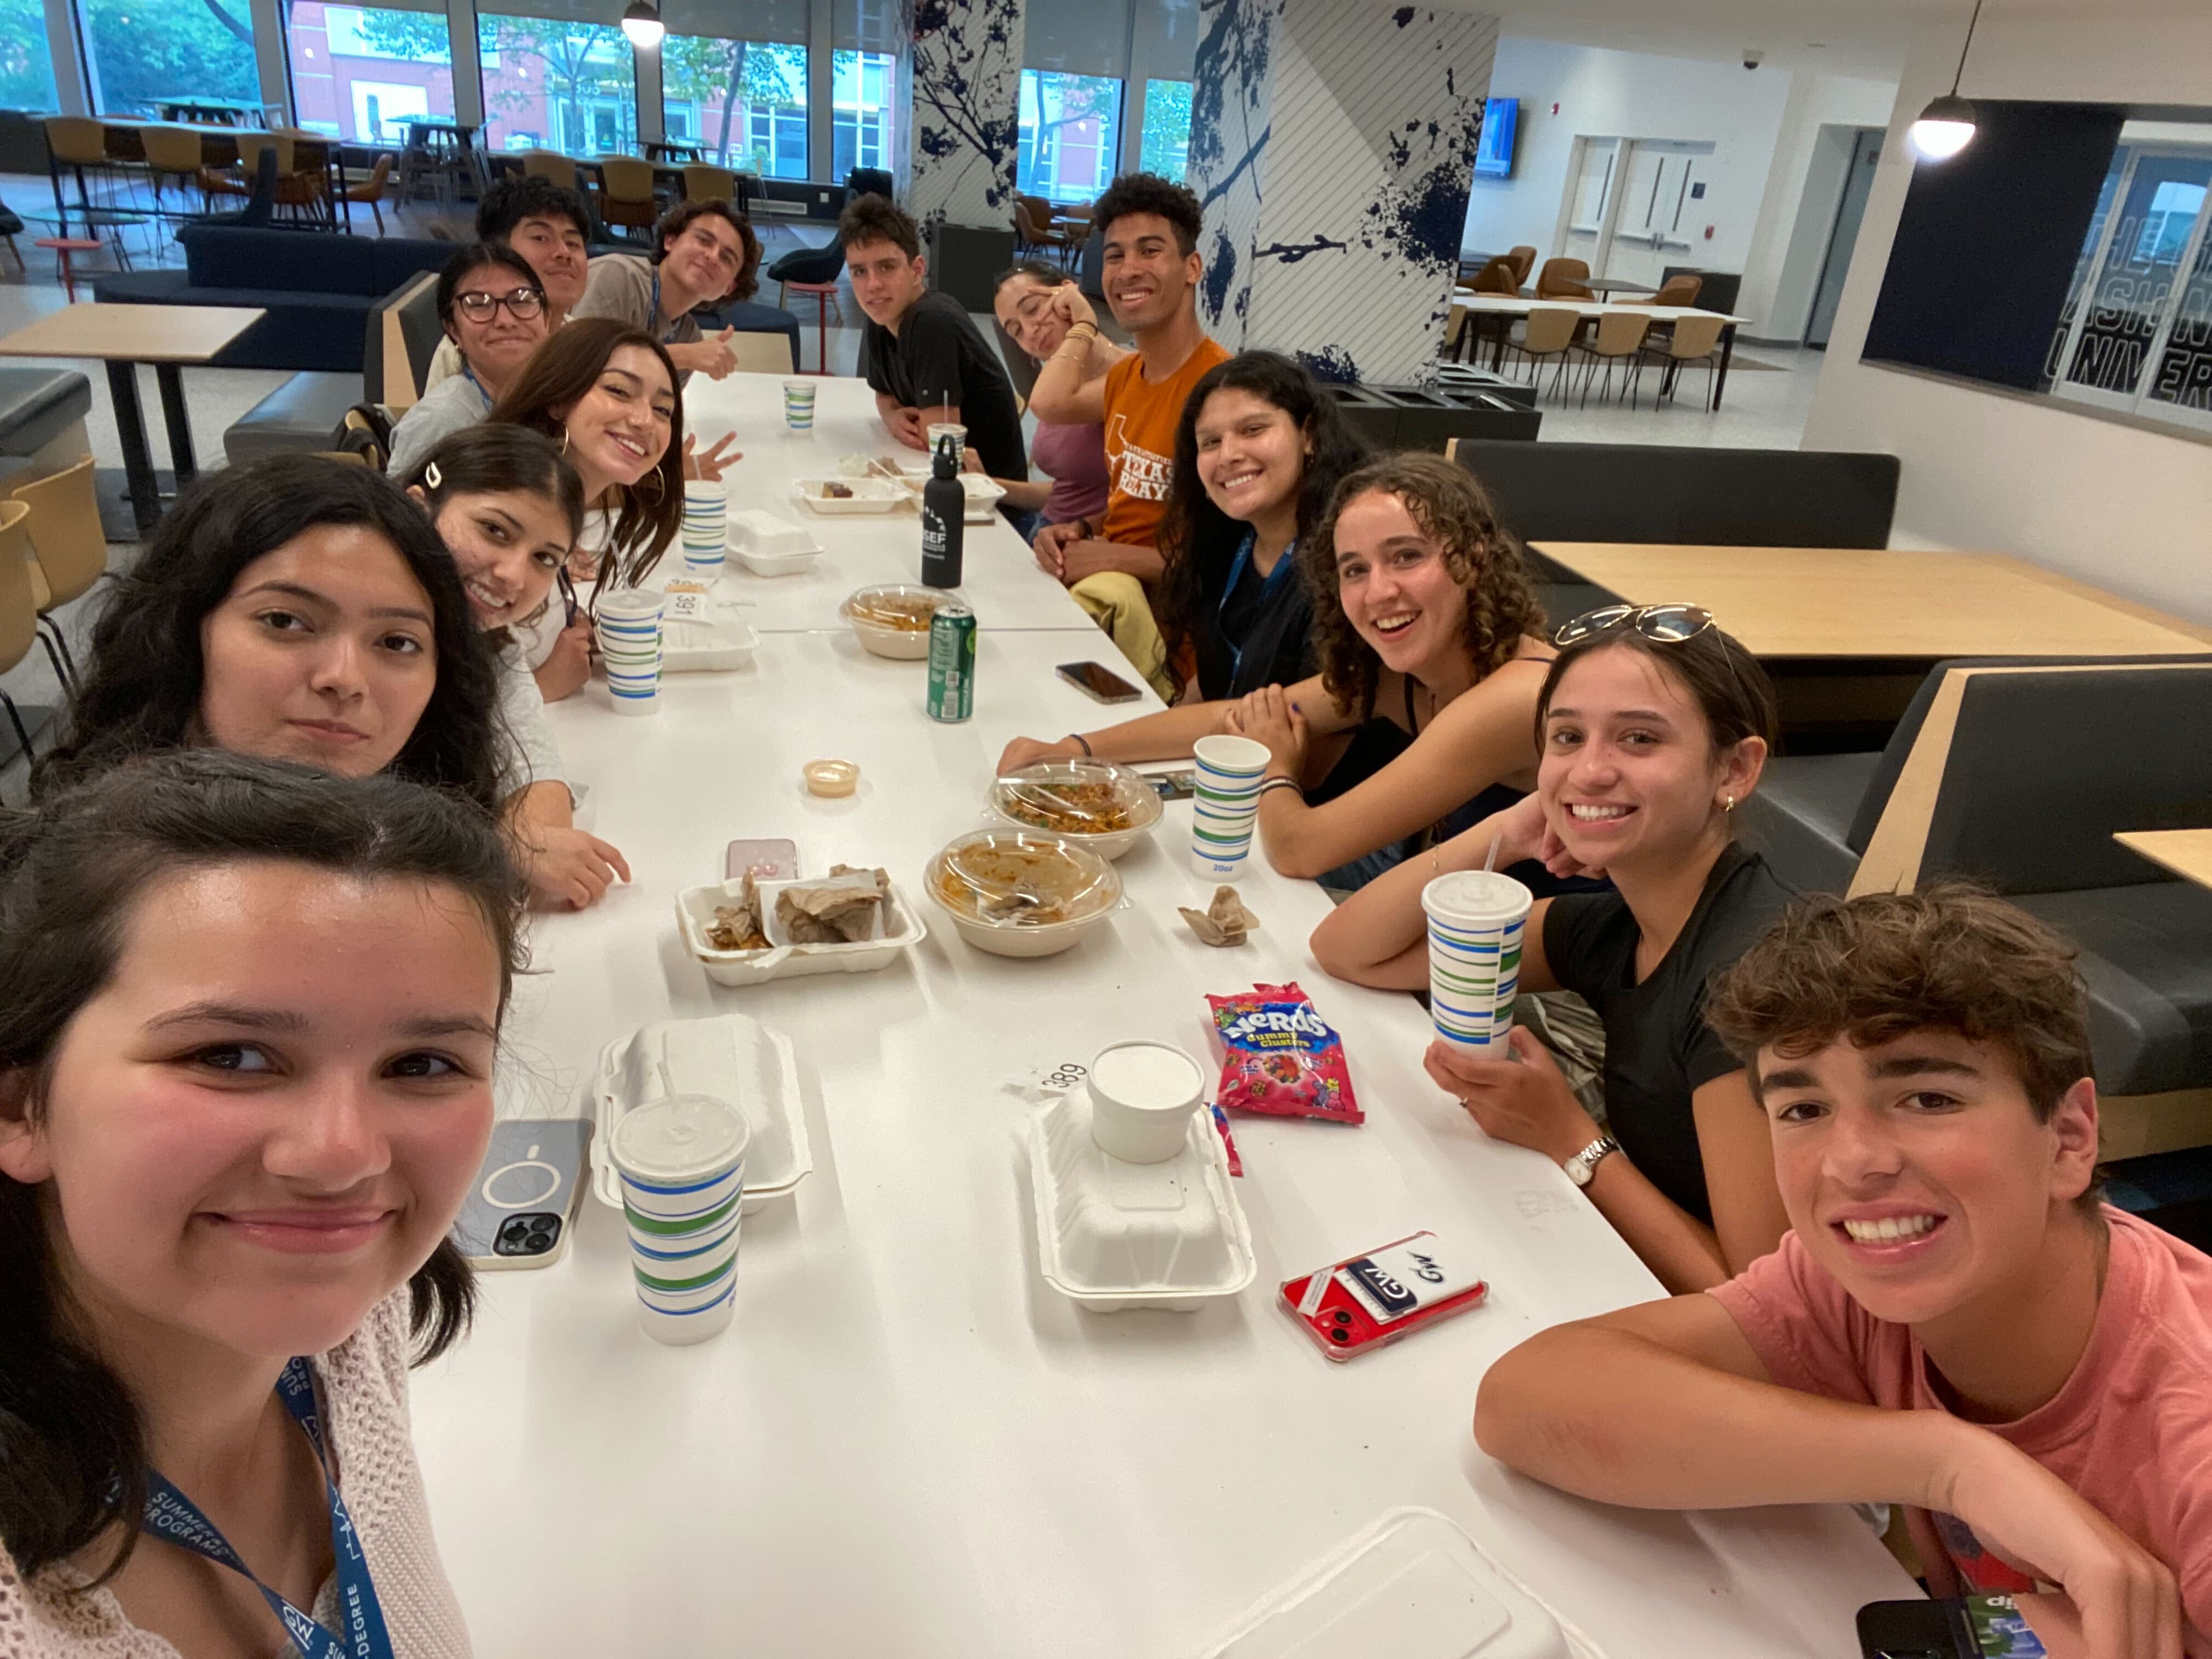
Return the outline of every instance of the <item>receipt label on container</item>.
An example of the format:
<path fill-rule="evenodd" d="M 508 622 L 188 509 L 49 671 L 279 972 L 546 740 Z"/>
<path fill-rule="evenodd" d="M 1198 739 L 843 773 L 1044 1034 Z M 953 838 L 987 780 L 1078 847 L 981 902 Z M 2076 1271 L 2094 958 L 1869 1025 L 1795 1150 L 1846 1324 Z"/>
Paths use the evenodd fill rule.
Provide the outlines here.
<path fill-rule="evenodd" d="M 1381 1324 L 1391 1322 L 1463 1292 L 1480 1283 L 1480 1276 L 1449 1266 L 1433 1236 L 1424 1236 L 1346 1263 L 1335 1275 Z"/>
<path fill-rule="evenodd" d="M 672 620 L 707 620 L 709 617 L 709 595 L 703 591 L 680 591 L 672 586 L 666 596 L 666 617 Z"/>

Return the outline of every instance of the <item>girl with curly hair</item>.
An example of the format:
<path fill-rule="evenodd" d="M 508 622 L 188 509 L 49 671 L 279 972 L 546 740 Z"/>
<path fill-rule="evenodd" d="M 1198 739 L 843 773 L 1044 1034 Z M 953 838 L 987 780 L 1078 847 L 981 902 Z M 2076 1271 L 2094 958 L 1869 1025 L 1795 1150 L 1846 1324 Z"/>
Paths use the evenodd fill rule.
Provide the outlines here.
<path fill-rule="evenodd" d="M 1537 756 L 1533 734 L 1537 696 L 1552 654 L 1522 556 L 1479 482 L 1443 456 L 1407 453 L 1381 458 L 1345 477 L 1316 534 L 1300 539 L 1296 557 L 1310 596 L 1320 673 L 1289 686 L 1266 685 L 1236 701 L 1195 702 L 1051 744 L 1018 738 L 1000 758 L 1001 773 L 1042 758 L 1087 755 L 1127 762 L 1176 758 L 1214 732 L 1250 736 L 1270 749 L 1257 828 L 1272 864 L 1283 873 L 1356 888 L 1425 842 L 1452 835 L 1510 804 L 1534 786 Z M 1517 872 L 1540 893 L 1559 889 L 1540 866 Z"/>

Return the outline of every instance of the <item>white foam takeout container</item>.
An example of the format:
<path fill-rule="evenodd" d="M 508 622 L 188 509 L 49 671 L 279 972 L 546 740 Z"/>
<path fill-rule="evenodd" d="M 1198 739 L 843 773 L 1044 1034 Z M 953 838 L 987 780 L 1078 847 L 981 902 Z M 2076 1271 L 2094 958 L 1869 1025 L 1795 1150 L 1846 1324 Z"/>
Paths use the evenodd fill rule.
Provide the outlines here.
<path fill-rule="evenodd" d="M 729 1101 L 744 1111 L 750 1128 L 742 1209 L 745 1214 L 791 1194 L 813 1168 L 791 1041 L 744 1015 L 732 1013 L 705 1019 L 658 1021 L 605 1047 L 592 1090 L 599 1126 L 590 1145 L 594 1191 L 599 1200 L 619 1210 L 622 1202 L 617 1176 L 607 1151 L 616 1126 L 628 1112 L 650 1102 L 681 1094 L 707 1094 Z"/>
<path fill-rule="evenodd" d="M 707 621 L 679 619 L 664 622 L 663 673 L 732 671 L 748 665 L 759 645 L 758 636 L 744 617 L 732 614 L 725 608 L 717 607 Z"/>
<path fill-rule="evenodd" d="M 714 982 L 737 988 L 781 979 L 839 972 L 859 973 L 880 969 L 927 936 L 923 920 L 893 881 L 878 927 L 888 930 L 868 940 L 832 945 L 775 943 L 780 930 L 774 914 L 775 894 L 784 887 L 795 884 L 814 885 L 835 878 L 814 876 L 793 881 L 763 881 L 757 884 L 762 896 L 763 928 L 772 941 L 770 949 L 745 951 L 718 950 L 707 940 L 717 906 L 732 903 L 739 896 L 742 879 L 686 889 L 679 893 L 676 905 L 679 930 L 687 947 Z"/>
<path fill-rule="evenodd" d="M 1595 1650 L 1570 1638 L 1551 1613 L 1499 1570 L 1459 1525 L 1433 1509 L 1408 1507 L 1391 1510 L 1250 1608 L 1225 1637 L 1205 1650 L 1201 1659 L 1596 1659 Z"/>
<path fill-rule="evenodd" d="M 770 577 L 799 574 L 808 569 L 823 550 L 807 530 L 762 509 L 749 509 L 731 514 L 728 538 L 729 555 L 754 575 Z"/>
<path fill-rule="evenodd" d="M 1008 493 L 1004 486 L 985 475 L 970 472 L 957 473 L 965 495 L 963 518 L 966 522 L 988 522 L 994 515 L 998 502 Z M 919 472 L 902 469 L 904 483 L 918 501 L 933 474 L 927 462 Z"/>
<path fill-rule="evenodd" d="M 1079 1086 L 1033 1114 L 1029 1125 L 1030 1166 L 1036 1204 L 1041 1271 L 1048 1284 L 1091 1312 L 1108 1313 L 1146 1307 L 1187 1313 L 1248 1288 L 1258 1273 L 1249 1226 L 1231 1186 L 1225 1148 L 1209 1109 L 1193 1112 L 1184 1149 L 1167 1162 L 1136 1165 L 1109 1157 L 1092 1140 L 1088 1091 Z"/>
<path fill-rule="evenodd" d="M 914 500 L 911 492 L 900 483 L 878 477 L 803 478 L 794 481 L 794 495 L 811 511 L 825 515 L 881 514 L 897 511 Z M 853 492 L 847 497 L 824 497 L 823 487 L 835 482 Z"/>

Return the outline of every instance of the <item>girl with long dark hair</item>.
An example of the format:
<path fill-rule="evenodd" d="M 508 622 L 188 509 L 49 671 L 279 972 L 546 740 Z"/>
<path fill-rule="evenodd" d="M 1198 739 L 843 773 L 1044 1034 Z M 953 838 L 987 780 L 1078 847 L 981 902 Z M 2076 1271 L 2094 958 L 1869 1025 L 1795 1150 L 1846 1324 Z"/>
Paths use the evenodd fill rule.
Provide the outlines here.
<path fill-rule="evenodd" d="M 516 957 L 520 886 L 491 821 L 458 799 L 383 775 L 359 778 L 201 748 L 138 757 L 0 821 L 0 1622 L 9 1653 L 55 1659 L 115 1655 L 383 1651 L 419 1659 L 462 1659 L 469 1637 L 438 1559 L 408 1426 L 406 1370 L 452 1345 L 469 1320 L 471 1277 L 447 1234 L 479 1168 L 493 1122 L 491 1068 Z"/>
<path fill-rule="evenodd" d="M 184 491 L 137 562 L 115 579 L 92 631 L 88 656 L 67 709 L 64 740 L 36 765 L 33 786 L 40 790 L 146 750 L 202 744 L 301 762 L 352 776 L 387 770 L 409 781 L 457 790 L 495 812 L 504 798 L 498 761 L 496 674 L 450 554 L 418 507 L 394 482 L 356 464 L 293 453 L 202 477 Z"/>

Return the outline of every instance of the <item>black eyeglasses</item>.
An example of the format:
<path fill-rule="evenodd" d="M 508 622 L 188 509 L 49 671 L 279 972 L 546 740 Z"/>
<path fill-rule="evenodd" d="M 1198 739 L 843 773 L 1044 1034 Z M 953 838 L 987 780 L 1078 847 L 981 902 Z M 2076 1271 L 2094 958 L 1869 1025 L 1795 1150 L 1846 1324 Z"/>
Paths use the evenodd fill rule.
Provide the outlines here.
<path fill-rule="evenodd" d="M 1676 644 L 1716 626 L 1712 613 L 1702 607 L 1686 604 L 1673 603 L 1637 606 L 1620 603 L 1589 611 L 1562 624 L 1553 635 L 1553 644 L 1563 647 L 1590 636 L 1625 626 L 1656 642 Z"/>
<path fill-rule="evenodd" d="M 472 322 L 482 323 L 490 320 L 502 305 L 517 319 L 528 320 L 542 314 L 546 303 L 542 291 L 530 287 L 519 287 L 503 295 L 475 290 L 454 296 L 454 309 Z"/>

